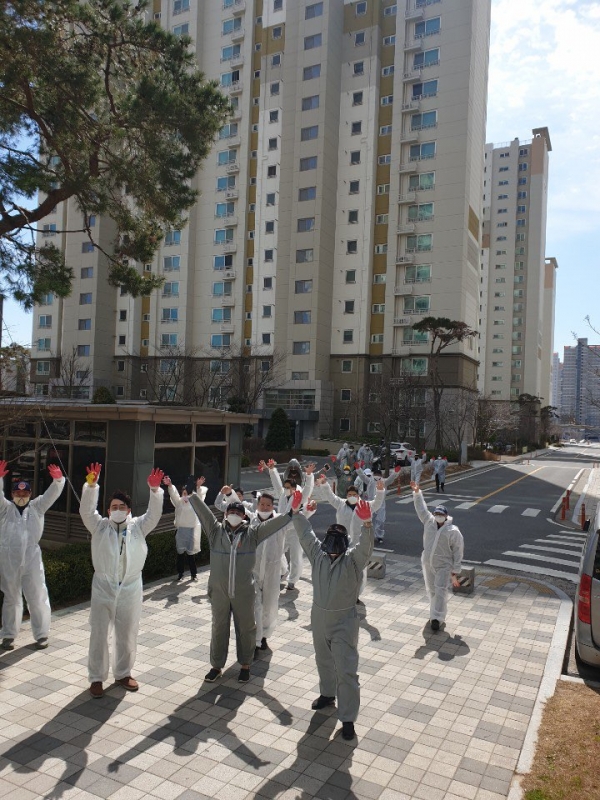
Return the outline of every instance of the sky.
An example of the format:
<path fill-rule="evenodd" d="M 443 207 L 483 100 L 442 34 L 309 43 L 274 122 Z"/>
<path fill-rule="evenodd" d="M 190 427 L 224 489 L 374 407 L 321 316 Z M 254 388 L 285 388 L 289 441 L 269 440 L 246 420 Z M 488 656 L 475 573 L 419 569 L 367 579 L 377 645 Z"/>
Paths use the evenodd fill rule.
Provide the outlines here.
<path fill-rule="evenodd" d="M 555 257 L 558 261 L 554 348 L 562 357 L 563 347 L 574 343 L 574 335 L 588 338 L 592 344 L 600 343 L 600 335 L 593 332 L 585 319 L 588 315 L 593 326 L 600 330 L 600 291 L 596 294 L 600 265 L 600 136 L 598 121 L 600 117 L 600 0 L 492 0 L 492 20 L 489 77 L 487 142 L 498 144 L 514 139 L 529 140 L 533 128 L 548 127 L 553 149 L 550 156 L 546 255 Z M 31 315 L 25 313 L 12 301 L 5 302 L 5 325 L 2 334 L 3 344 L 13 340 L 28 345 L 31 339 Z"/>

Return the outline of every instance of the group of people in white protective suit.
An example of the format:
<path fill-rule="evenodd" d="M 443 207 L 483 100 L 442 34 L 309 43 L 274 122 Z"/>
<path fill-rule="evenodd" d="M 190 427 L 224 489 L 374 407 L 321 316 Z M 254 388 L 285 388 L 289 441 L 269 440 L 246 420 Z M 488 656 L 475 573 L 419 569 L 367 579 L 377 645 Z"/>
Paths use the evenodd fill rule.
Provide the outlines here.
<path fill-rule="evenodd" d="M 276 623 L 281 580 L 288 578 L 288 590 L 293 590 L 301 574 L 303 551 L 311 563 L 313 592 L 312 631 L 321 693 L 311 706 L 318 710 L 337 703 L 343 738 L 352 739 L 360 702 L 358 675 L 358 598 L 365 585 L 367 565 L 384 519 L 386 490 L 399 475 L 395 471 L 385 480 L 380 472 L 357 468 L 358 485 L 347 485 L 345 500 L 334 493 L 324 474 L 315 482 L 314 463 L 303 469 L 294 459 L 281 476 L 273 459 L 259 467 L 268 470 L 273 490 L 263 492 L 251 503 L 243 501 L 230 485 L 223 487 L 214 505 L 225 514 L 219 522 L 205 502 L 204 478 L 199 478 L 191 495 L 184 487 L 180 494 L 160 469 L 153 469 L 148 478 L 150 493 L 147 511 L 139 517 L 131 516 L 131 498 L 120 490 L 110 497 L 106 518 L 97 511 L 101 464 L 89 465 L 80 503 L 80 515 L 91 536 L 91 550 L 94 573 L 91 596 L 88 671 L 91 697 L 102 698 L 109 671 L 109 636 L 113 633 L 112 665 L 115 682 L 130 692 L 140 688 L 133 675 L 142 605 L 142 571 L 148 551 L 146 538 L 161 519 L 165 484 L 176 512 L 178 580 L 182 577 L 187 561 L 192 580 L 197 576 L 193 555 L 200 549 L 201 528 L 208 538 L 211 556 L 208 589 L 212 612 L 209 682 L 218 680 L 227 661 L 231 616 L 234 622 L 240 683 L 250 680 L 250 666 L 258 648 L 264 650 Z M 4 593 L 2 613 L 2 648 L 11 650 L 22 621 L 22 594 L 27 599 L 36 648 L 48 647 L 50 606 L 39 545 L 46 513 L 62 492 L 65 481 L 59 466 L 49 466 L 52 483 L 43 495 L 32 500 L 30 484 L 21 480 L 12 487 L 12 501 L 0 497 L 0 587 Z M 422 565 L 426 589 L 430 600 L 430 626 L 436 632 L 445 620 L 450 583 L 458 587 L 464 539 L 443 505 L 429 511 L 416 480 L 411 481 L 416 512 L 424 526 Z M 325 500 L 336 509 L 336 520 L 320 543 L 308 520 L 316 509 L 316 497 Z M 6 462 L 0 460 L 0 481 L 8 472 Z"/>

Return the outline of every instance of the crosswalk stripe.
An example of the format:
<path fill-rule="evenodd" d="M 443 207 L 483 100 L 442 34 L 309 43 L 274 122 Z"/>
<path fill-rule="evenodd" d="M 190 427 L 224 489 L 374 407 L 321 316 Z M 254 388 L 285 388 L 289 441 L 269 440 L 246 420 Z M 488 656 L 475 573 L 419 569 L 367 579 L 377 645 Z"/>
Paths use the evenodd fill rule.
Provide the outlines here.
<path fill-rule="evenodd" d="M 563 546 L 567 546 L 575 548 L 579 548 L 581 550 L 583 542 L 577 541 L 572 541 L 562 538 L 553 538 L 551 539 L 538 539 L 534 540 L 535 542 Z"/>
<path fill-rule="evenodd" d="M 516 563 L 508 561 L 496 560 L 491 559 L 483 564 L 506 569 L 519 570 L 525 571 L 533 574 L 565 579 L 578 584 L 578 573 L 572 573 L 546 568 L 538 567 L 524 563 Z"/>
<path fill-rule="evenodd" d="M 551 542 L 555 542 L 559 544 L 569 544 L 580 547 L 585 543 L 585 540 L 574 537 L 574 538 L 549 535 L 548 538 Z"/>
<path fill-rule="evenodd" d="M 504 556 L 513 556 L 521 558 L 525 557 L 534 560 L 543 561 L 548 562 L 548 557 L 539 555 L 538 554 L 521 551 L 506 551 L 501 554 Z M 570 561 L 562 559 L 556 559 L 552 558 L 552 564 L 559 564 L 565 566 L 569 566 L 578 569 L 579 564 L 579 560 L 575 561 Z"/>
<path fill-rule="evenodd" d="M 540 509 L 528 508 L 522 512 L 522 516 L 532 517 L 536 517 L 540 512 Z"/>
<path fill-rule="evenodd" d="M 533 545 L 523 545 L 520 547 L 527 547 L 532 550 L 548 552 L 546 553 L 551 554 L 555 554 L 570 555 L 574 556 L 579 554 L 573 551 L 559 548 L 556 548 L 538 545 Z"/>
<path fill-rule="evenodd" d="M 469 509 L 475 505 L 476 505 L 476 502 L 463 502 L 454 507 L 457 509 Z"/>
<path fill-rule="evenodd" d="M 491 506 L 488 510 L 488 513 L 497 513 L 497 514 L 501 513 L 508 508 L 508 506 L 502 505 L 493 505 L 495 506 Z"/>

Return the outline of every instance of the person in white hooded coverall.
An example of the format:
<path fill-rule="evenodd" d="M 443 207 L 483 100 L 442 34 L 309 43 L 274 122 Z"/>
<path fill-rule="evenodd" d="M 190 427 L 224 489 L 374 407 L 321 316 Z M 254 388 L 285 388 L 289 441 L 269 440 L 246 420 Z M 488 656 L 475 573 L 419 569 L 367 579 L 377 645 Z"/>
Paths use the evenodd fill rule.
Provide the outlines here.
<path fill-rule="evenodd" d="M 165 475 L 163 482 L 167 487 L 170 499 L 175 511 L 175 517 L 178 581 L 183 580 L 186 559 L 190 570 L 190 577 L 192 581 L 197 581 L 197 567 L 195 559 L 195 555 L 201 551 L 201 526 L 196 514 L 189 503 L 189 497 L 187 489 L 183 487 L 181 496 L 169 477 Z M 196 491 L 203 501 L 209 489 L 204 484 L 205 479 L 201 477 L 196 480 Z"/>
<path fill-rule="evenodd" d="M 256 562 L 253 570 L 255 593 L 256 649 L 266 650 L 268 646 L 267 638 L 273 633 L 277 622 L 281 569 L 281 561 L 284 552 L 285 538 L 285 527 L 260 543 L 256 550 Z M 258 500 L 256 516 L 261 522 L 280 516 L 275 512 L 274 505 L 275 501 L 274 496 L 262 491 Z"/>
<path fill-rule="evenodd" d="M 423 537 L 423 551 L 421 560 L 426 590 L 430 601 L 430 621 L 432 630 L 437 631 L 446 618 L 449 588 L 451 583 L 454 587 L 459 587 L 458 575 L 460 574 L 464 548 L 463 536 L 450 517 L 445 506 L 436 506 L 432 514 L 429 510 L 417 483 L 411 482 L 416 513 L 424 526 Z"/>
<path fill-rule="evenodd" d="M 436 484 L 436 493 L 440 491 L 445 492 L 445 486 L 447 463 L 446 457 L 442 458 L 440 454 L 433 463 L 434 473 Z"/>
<path fill-rule="evenodd" d="M 425 454 L 423 453 L 419 455 L 415 453 L 414 457 L 410 459 L 410 478 L 411 482 L 420 483 L 421 477 L 423 470 Z"/>
<path fill-rule="evenodd" d="M 260 466 L 268 468 L 275 495 L 278 499 L 278 513 L 286 513 L 290 498 L 297 487 L 302 492 L 303 504 L 307 503 L 314 490 L 314 477 L 315 463 L 308 463 L 303 474 L 301 466 L 296 459 L 291 459 L 283 475 L 283 481 L 276 468 L 276 462 L 271 458 L 267 463 L 261 462 Z M 300 544 L 294 527 L 290 521 L 285 531 L 285 543 L 284 552 L 289 552 L 289 564 L 287 576 L 287 590 L 293 591 L 302 574 L 304 564 L 302 548 Z"/>
<path fill-rule="evenodd" d="M 2 610 L 2 630 L 0 634 L 3 649 L 10 650 L 22 624 L 24 594 L 29 609 L 32 631 L 38 650 L 47 647 L 51 617 L 51 611 L 39 542 L 43 534 L 45 513 L 59 497 L 65 485 L 65 480 L 59 467 L 52 464 L 47 468 L 53 480 L 44 494 L 31 501 L 31 486 L 25 481 L 16 482 L 12 490 L 12 502 L 6 498 L 2 490 L 3 478 L 8 474 L 7 461 L 0 461 L 0 588 L 4 594 Z"/>
<path fill-rule="evenodd" d="M 370 501 L 375 498 L 376 490 L 376 484 L 382 479 L 386 490 L 400 477 L 401 466 L 396 466 L 387 478 L 383 478 L 382 470 L 378 468 L 372 471 L 368 469 L 363 470 L 359 468 L 357 471 L 359 477 L 367 486 L 364 498 Z M 384 501 L 381 506 L 373 512 L 372 518 L 375 536 L 375 545 L 381 545 L 385 534 L 386 504 Z"/>
<path fill-rule="evenodd" d="M 146 537 L 158 524 L 162 515 L 164 491 L 159 487 L 165 473 L 158 469 L 153 469 L 148 478 L 150 493 L 148 509 L 141 517 L 131 517 L 131 499 L 122 492 L 115 492 L 109 503 L 109 517 L 102 517 L 97 510 L 99 494 L 98 480 L 102 466 L 96 463 L 87 468 L 87 477 L 83 487 L 80 505 L 80 515 L 85 526 L 91 535 L 91 550 L 94 573 L 92 584 L 90 612 L 90 638 L 88 668 L 91 695 L 95 699 L 103 696 L 103 683 L 107 680 L 109 672 L 109 652 L 108 637 L 113 630 L 113 671 L 115 682 L 130 692 L 140 688 L 131 675 L 136 656 L 137 642 L 142 606 L 142 571 L 148 552 Z"/>
<path fill-rule="evenodd" d="M 371 507 L 367 501 L 360 501 L 352 515 L 361 525 L 359 538 L 355 546 L 350 546 L 346 527 L 337 523 L 329 527 L 323 542 L 319 541 L 307 519 L 301 514 L 293 513 L 293 521 L 303 548 L 312 566 L 313 602 L 311 617 L 312 634 L 319 680 L 320 695 L 312 704 L 313 709 L 318 710 L 334 704 L 336 697 L 338 702 L 338 717 L 342 724 L 342 737 L 349 740 L 355 737 L 354 725 L 360 706 L 360 689 L 358 677 L 358 645 L 359 621 L 356 606 L 361 575 L 367 565 L 373 549 L 373 532 L 371 520 Z"/>
<path fill-rule="evenodd" d="M 359 502 L 359 489 L 354 486 L 350 486 L 347 491 L 347 496 L 345 500 L 334 494 L 324 475 L 320 477 L 318 483 L 321 488 L 322 498 L 336 509 L 336 522 L 342 525 L 347 529 L 351 545 L 355 545 L 358 541 L 360 534 L 360 523 L 355 511 Z M 370 507 L 372 515 L 385 504 L 386 489 L 383 481 L 379 481 L 375 486 L 375 495 L 373 500 L 366 501 Z M 359 588 L 359 595 L 363 592 L 367 581 L 367 565 L 365 565 Z"/>

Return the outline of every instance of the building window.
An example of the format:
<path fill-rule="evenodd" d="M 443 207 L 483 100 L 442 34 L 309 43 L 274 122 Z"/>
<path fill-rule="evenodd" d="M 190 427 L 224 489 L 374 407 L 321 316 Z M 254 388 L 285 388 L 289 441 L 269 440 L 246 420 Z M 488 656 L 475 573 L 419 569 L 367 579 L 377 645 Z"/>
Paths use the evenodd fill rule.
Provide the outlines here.
<path fill-rule="evenodd" d="M 432 203 L 426 203 L 415 205 L 410 205 L 408 209 L 408 221 L 426 221 L 434 219 L 434 204 Z"/>
<path fill-rule="evenodd" d="M 389 218 L 389 214 L 385 213 L 387 214 L 380 214 L 376 215 L 375 222 L 375 224 L 379 225 L 380 224 L 388 224 Z"/>
<path fill-rule="evenodd" d="M 279 111 L 280 110 L 276 109 L 275 110 L 271 110 L 269 113 L 269 121 L 270 123 L 274 123 L 278 122 L 279 115 Z"/>
<path fill-rule="evenodd" d="M 270 94 L 271 96 L 275 96 L 279 95 L 280 91 L 280 83 L 281 82 L 277 81 L 276 82 L 272 82 L 270 85 Z"/>
<path fill-rule="evenodd" d="M 428 312 L 430 308 L 430 296 L 409 296 L 404 298 L 403 312 L 407 314 L 420 314 Z"/>
<path fill-rule="evenodd" d="M 392 131 L 392 125 L 385 125 L 380 127 L 379 131 L 379 135 L 382 136 L 391 135 Z"/>
<path fill-rule="evenodd" d="M 343 330 L 343 343 L 346 344 L 353 343 L 353 335 L 354 331 L 351 329 L 346 329 L 348 330 Z"/>
<path fill-rule="evenodd" d="M 355 106 L 359 106 L 363 104 L 363 94 L 362 90 L 357 92 L 353 92 L 352 97 L 352 105 Z"/>
<path fill-rule="evenodd" d="M 299 189 L 298 198 L 299 201 L 314 200 L 316 197 L 316 186 L 312 186 L 310 187 L 306 187 Z"/>
<path fill-rule="evenodd" d="M 277 176 L 277 165 L 269 165 L 267 168 L 267 178 L 272 178 Z"/>
<path fill-rule="evenodd" d="M 272 220 L 269 220 L 265 221 L 265 233 L 268 234 L 273 234 L 275 229 L 275 222 Z"/>
<path fill-rule="evenodd" d="M 374 253 L 375 255 L 379 255 L 386 254 L 388 251 L 388 247 L 387 243 L 382 243 L 384 244 L 376 244 L 374 248 Z"/>
<path fill-rule="evenodd" d="M 381 165 L 387 165 L 391 163 L 391 154 L 387 154 L 383 155 L 378 156 L 378 164 Z"/>
<path fill-rule="evenodd" d="M 127 310 L 125 309 L 120 309 L 119 312 L 119 321 L 126 321 L 127 319 Z"/>
<path fill-rule="evenodd" d="M 321 71 L 321 64 L 317 64 L 303 68 L 303 81 L 314 79 L 320 77 Z"/>
<path fill-rule="evenodd" d="M 314 230 L 315 226 L 315 217 L 310 217 L 308 218 L 302 218 L 298 219 L 297 224 L 297 232 L 306 232 Z"/>
<path fill-rule="evenodd" d="M 311 311 L 309 310 L 307 311 L 294 311 L 294 324 L 311 324 Z"/>
<path fill-rule="evenodd" d="M 441 17 L 435 17 L 433 18 L 415 23 L 415 38 L 421 38 L 439 33 L 441 25 Z"/>
<path fill-rule="evenodd" d="M 385 284 L 386 282 L 386 274 L 384 273 L 373 274 L 373 283 L 376 284 Z"/>
<path fill-rule="evenodd" d="M 50 361 L 38 361 L 36 365 L 36 374 L 41 375 L 49 375 L 50 371 Z"/>
<path fill-rule="evenodd" d="M 262 317 L 267 318 L 271 318 L 272 316 L 272 306 L 270 305 L 263 305 L 262 310 Z"/>
<path fill-rule="evenodd" d="M 416 161 L 434 158 L 436 151 L 436 142 L 423 142 L 425 143 L 410 145 L 409 158 L 410 161 Z"/>
<path fill-rule="evenodd" d="M 272 249 L 265 249 L 264 254 L 264 261 L 268 263 L 268 262 L 272 262 L 274 258 L 274 250 Z"/>
<path fill-rule="evenodd" d="M 340 392 L 340 401 L 343 402 L 350 402 L 352 398 L 351 395 L 351 389 L 341 389 Z"/>
<path fill-rule="evenodd" d="M 384 334 L 372 334 L 370 340 L 371 344 L 383 344 L 384 340 Z"/>
<path fill-rule="evenodd" d="M 385 304 L 378 303 L 380 304 L 372 304 L 371 314 L 384 314 L 385 312 Z"/>
<path fill-rule="evenodd" d="M 387 183 L 385 184 L 381 184 L 377 185 L 377 193 L 378 195 L 389 194 L 390 189 L 390 185 L 391 184 Z"/>
<path fill-rule="evenodd" d="M 313 110 L 319 108 L 319 95 L 310 96 L 302 98 L 301 107 L 301 111 Z"/>
<path fill-rule="evenodd" d="M 37 344 L 36 346 L 38 351 L 51 351 L 51 338 L 41 338 L 37 340 Z"/>
<path fill-rule="evenodd" d="M 311 280 L 295 280 L 295 294 L 311 293 L 312 289 L 313 281 Z"/>
<path fill-rule="evenodd" d="M 388 95 L 386 96 L 382 96 L 380 102 L 382 106 L 392 105 L 393 101 L 393 95 Z"/>
<path fill-rule="evenodd" d="M 354 314 L 355 312 L 355 301 L 353 300 L 346 300 L 344 304 L 344 313 L 347 314 Z"/>
<path fill-rule="evenodd" d="M 437 95 L 438 87 L 438 80 L 431 80 L 421 83 L 414 83 L 412 89 L 412 99 L 415 100 L 422 98 L 433 97 Z"/>
<path fill-rule="evenodd" d="M 306 157 L 300 159 L 299 167 L 300 171 L 309 171 L 317 168 L 317 156 L 312 156 Z"/>
<path fill-rule="evenodd" d="M 411 130 L 420 130 L 435 127 L 437 124 L 437 110 L 430 111 L 411 115 Z"/>
<path fill-rule="evenodd" d="M 322 16 L 323 12 L 323 2 L 318 2 L 307 6 L 305 10 L 305 18 L 306 20 Z"/>
<path fill-rule="evenodd" d="M 340 418 L 339 423 L 339 428 L 340 432 L 348 432 L 351 430 L 350 423 L 350 419 L 348 418 Z"/>
<path fill-rule="evenodd" d="M 301 355 L 310 354 L 310 341 L 294 341 L 292 347 L 294 355 Z"/>
<path fill-rule="evenodd" d="M 304 249 L 300 249 L 296 250 L 296 263 L 308 263 L 313 261 L 314 252 L 312 248 L 308 248 Z"/>
<path fill-rule="evenodd" d="M 345 280 L 346 284 L 352 284 L 356 283 L 356 270 L 352 269 L 354 270 L 346 270 L 345 275 Z"/>
<path fill-rule="evenodd" d="M 413 60 L 413 69 L 421 69 L 425 67 L 436 65 L 439 63 L 439 56 L 440 52 L 439 48 L 434 48 L 416 53 L 415 54 Z"/>
<path fill-rule="evenodd" d="M 360 76 L 364 74 L 364 62 L 362 61 L 357 61 L 359 62 L 354 62 L 353 67 L 353 72 L 354 76 Z"/>
<path fill-rule="evenodd" d="M 355 46 L 361 46 L 365 44 L 365 31 L 360 31 L 355 33 L 354 38 L 354 42 Z"/>
<path fill-rule="evenodd" d="M 92 304 L 92 293 L 80 293 L 80 297 L 79 304 L 83 305 L 84 304 Z"/>
<path fill-rule="evenodd" d="M 242 26 L 242 17 L 235 17 L 227 19 L 222 22 L 222 34 L 225 35 L 230 34 L 236 31 L 241 30 Z"/>
<path fill-rule="evenodd" d="M 356 121 L 351 123 L 351 135 L 360 135 L 362 131 L 362 121 Z"/>
<path fill-rule="evenodd" d="M 381 374 L 383 370 L 382 369 L 383 366 L 382 363 L 372 363 L 369 367 L 369 372 L 372 374 Z"/>
<path fill-rule="evenodd" d="M 318 125 L 314 125 L 302 128 L 301 129 L 301 141 L 307 141 L 312 140 L 318 138 L 318 133 L 319 129 Z"/>
<path fill-rule="evenodd" d="M 348 373 L 352 372 L 353 366 L 353 362 L 350 360 L 342 360 L 341 365 L 341 372 L 344 373 Z"/>
<path fill-rule="evenodd" d="M 360 181 L 358 180 L 354 180 L 349 182 L 349 194 L 358 194 L 360 190 Z"/>
<path fill-rule="evenodd" d="M 389 16 L 396 15 L 397 13 L 397 4 L 395 4 L 384 8 L 384 16 Z"/>
<path fill-rule="evenodd" d="M 77 349 L 76 350 L 77 356 L 82 357 L 86 357 L 90 356 L 90 352 L 91 346 L 89 345 L 77 345 Z"/>
<path fill-rule="evenodd" d="M 382 68 L 381 73 L 382 77 L 385 77 L 393 75 L 395 73 L 395 69 L 394 65 L 390 65 Z"/>
<path fill-rule="evenodd" d="M 359 151 L 351 151 L 350 156 L 350 165 L 359 165 L 361 162 L 361 152 Z"/>
<path fill-rule="evenodd" d="M 361 16 L 366 14 L 367 12 L 367 3 L 366 1 L 364 2 L 358 2 L 356 3 L 355 12 L 356 16 Z"/>
<path fill-rule="evenodd" d="M 304 37 L 304 50 L 308 50 L 316 48 L 321 46 L 322 42 L 322 34 L 318 33 L 313 35 Z"/>
<path fill-rule="evenodd" d="M 395 45 L 396 41 L 396 36 L 394 35 L 391 35 L 383 37 L 382 45 L 385 46 Z"/>
<path fill-rule="evenodd" d="M 94 252 L 94 244 L 91 242 L 83 242 L 81 246 L 81 252 L 84 253 L 90 253 Z"/>
<path fill-rule="evenodd" d="M 266 206 L 275 206 L 276 202 L 276 194 L 274 193 L 267 193 L 266 196 Z"/>
<path fill-rule="evenodd" d="M 88 279 L 93 278 L 93 267 L 85 267 L 80 269 L 80 275 L 81 279 Z"/>

